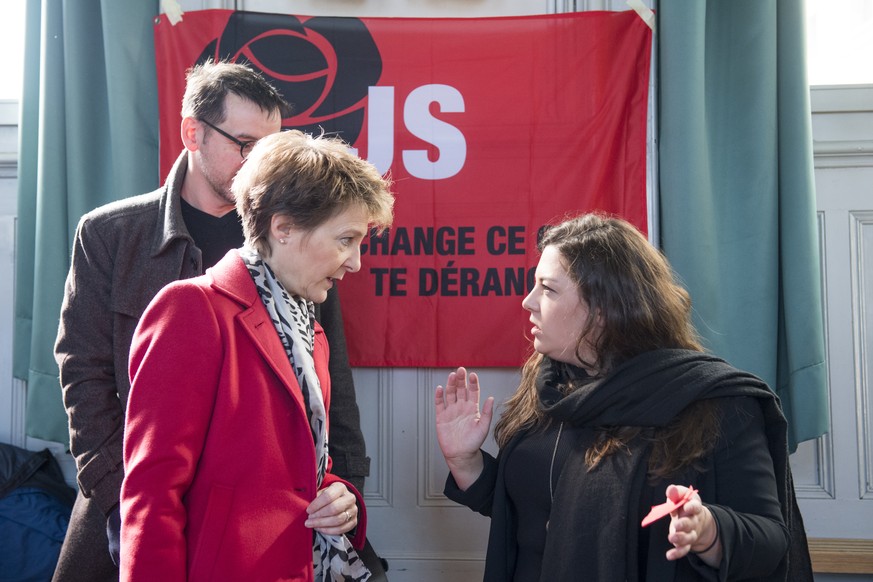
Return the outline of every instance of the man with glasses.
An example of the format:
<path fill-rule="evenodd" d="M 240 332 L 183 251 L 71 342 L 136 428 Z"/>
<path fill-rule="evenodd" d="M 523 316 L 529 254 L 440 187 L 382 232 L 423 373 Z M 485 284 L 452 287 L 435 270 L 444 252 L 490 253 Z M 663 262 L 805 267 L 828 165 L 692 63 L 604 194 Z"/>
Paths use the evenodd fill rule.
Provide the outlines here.
<path fill-rule="evenodd" d="M 128 355 L 134 329 L 144 309 L 163 286 L 175 280 L 196 276 L 217 262 L 228 250 L 242 246 L 243 237 L 230 185 L 256 140 L 278 131 L 290 108 L 280 94 L 258 73 L 244 65 L 221 62 L 198 65 L 189 71 L 182 106 L 181 136 L 185 148 L 171 170 L 164 186 L 156 191 L 105 205 L 85 215 L 77 227 L 55 349 L 70 429 L 70 448 L 77 461 L 79 491 L 54 577 L 57 582 L 118 580 L 118 504 L 123 476 L 122 447 L 124 416 L 129 390 Z M 347 354 L 338 299 L 334 288 L 316 314 L 329 339 L 332 388 L 330 445 L 334 472 L 362 490 L 369 468 Z M 167 390 L 184 390 L 185 386 L 167 386 Z"/>

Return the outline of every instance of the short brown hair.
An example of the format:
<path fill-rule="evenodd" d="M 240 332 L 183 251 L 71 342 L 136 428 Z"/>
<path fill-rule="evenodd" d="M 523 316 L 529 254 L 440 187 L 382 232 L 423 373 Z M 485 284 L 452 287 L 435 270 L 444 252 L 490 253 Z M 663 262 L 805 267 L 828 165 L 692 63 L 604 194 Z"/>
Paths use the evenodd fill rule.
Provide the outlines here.
<path fill-rule="evenodd" d="M 244 64 L 224 61 L 217 62 L 207 61 L 193 67 L 187 71 L 187 82 L 182 104 L 182 117 L 189 117 L 215 124 L 223 122 L 226 116 L 225 103 L 227 95 L 231 93 L 253 103 L 266 113 L 271 115 L 277 113 L 281 119 L 290 116 L 292 108 L 277 90 L 258 72 Z"/>
<path fill-rule="evenodd" d="M 347 144 L 338 138 L 310 135 L 297 130 L 292 130 L 266 136 L 258 142 L 234 179 L 232 189 L 243 227 L 246 243 L 264 256 L 270 257 L 268 237 L 272 216 L 288 216 L 297 228 L 309 232 L 356 203 L 365 208 L 371 225 L 380 231 L 390 226 L 393 219 L 394 196 L 389 192 L 390 184 L 372 164 L 350 153 Z"/>

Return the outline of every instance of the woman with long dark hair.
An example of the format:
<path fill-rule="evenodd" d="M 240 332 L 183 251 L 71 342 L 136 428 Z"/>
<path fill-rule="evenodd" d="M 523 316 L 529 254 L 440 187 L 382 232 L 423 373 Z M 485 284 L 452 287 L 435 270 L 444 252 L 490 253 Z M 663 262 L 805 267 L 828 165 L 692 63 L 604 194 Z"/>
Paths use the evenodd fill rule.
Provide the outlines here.
<path fill-rule="evenodd" d="M 690 318 L 692 300 L 678 283 L 667 261 L 634 226 L 620 219 L 589 213 L 549 228 L 542 238 L 534 288 L 521 304 L 530 314 L 534 351 L 523 368 L 520 387 L 508 401 L 493 433 L 501 450 L 496 459 L 481 449 L 490 427 L 495 402 L 489 397 L 481 407 L 478 376 L 459 367 L 435 393 L 438 440 L 450 470 L 446 496 L 492 518 L 484 578 L 489 581 L 582 580 L 604 581 L 769 580 L 812 580 L 805 535 L 797 507 L 788 462 L 786 423 L 777 398 L 763 381 L 703 352 Z M 652 523 L 643 520 L 656 505 Z"/>

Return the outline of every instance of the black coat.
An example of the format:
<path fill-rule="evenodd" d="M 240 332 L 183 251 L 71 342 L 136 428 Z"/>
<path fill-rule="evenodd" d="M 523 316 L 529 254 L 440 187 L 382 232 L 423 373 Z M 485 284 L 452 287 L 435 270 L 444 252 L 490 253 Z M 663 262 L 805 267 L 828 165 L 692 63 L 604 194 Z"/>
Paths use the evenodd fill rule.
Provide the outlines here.
<path fill-rule="evenodd" d="M 648 581 L 732 580 L 751 579 L 794 581 L 812 580 L 808 551 L 788 465 L 786 424 L 776 398 L 759 379 L 732 369 L 725 362 L 694 352 L 667 350 L 642 355 L 623 365 L 603 380 L 556 402 L 543 402 L 554 419 L 589 428 L 565 464 L 557 484 L 545 550 L 541 580 L 575 579 L 583 571 L 590 580 L 637 580 L 641 562 Z M 632 448 L 632 455 L 615 454 L 590 473 L 584 465 L 584 452 L 597 426 L 663 426 L 688 404 L 700 398 L 715 398 L 721 421 L 719 441 L 700 471 L 688 470 L 678 479 L 651 484 L 644 478 L 648 447 Z M 724 556 L 718 571 L 708 567 L 694 555 L 671 563 L 663 556 L 671 545 L 666 541 L 669 519 L 655 521 L 644 538 L 640 523 L 650 506 L 663 502 L 668 483 L 693 485 L 718 521 Z M 506 460 L 524 434 L 519 434 L 494 458 L 483 452 L 486 468 L 476 483 L 462 492 L 449 475 L 446 496 L 492 518 L 486 562 L 485 581 L 512 581 L 516 550 L 515 518 L 506 494 L 503 472 Z"/>

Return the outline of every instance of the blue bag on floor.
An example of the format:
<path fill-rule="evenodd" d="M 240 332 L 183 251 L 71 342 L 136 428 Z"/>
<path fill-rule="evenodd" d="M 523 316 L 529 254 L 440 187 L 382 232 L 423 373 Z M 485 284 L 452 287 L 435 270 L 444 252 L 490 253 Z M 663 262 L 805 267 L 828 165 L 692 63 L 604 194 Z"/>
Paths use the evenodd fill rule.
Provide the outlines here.
<path fill-rule="evenodd" d="M 66 531 L 76 492 L 66 484 L 59 466 L 49 450 L 34 452 L 0 442 L 0 541 L 0 582 L 45 582 L 51 579 Z"/>

